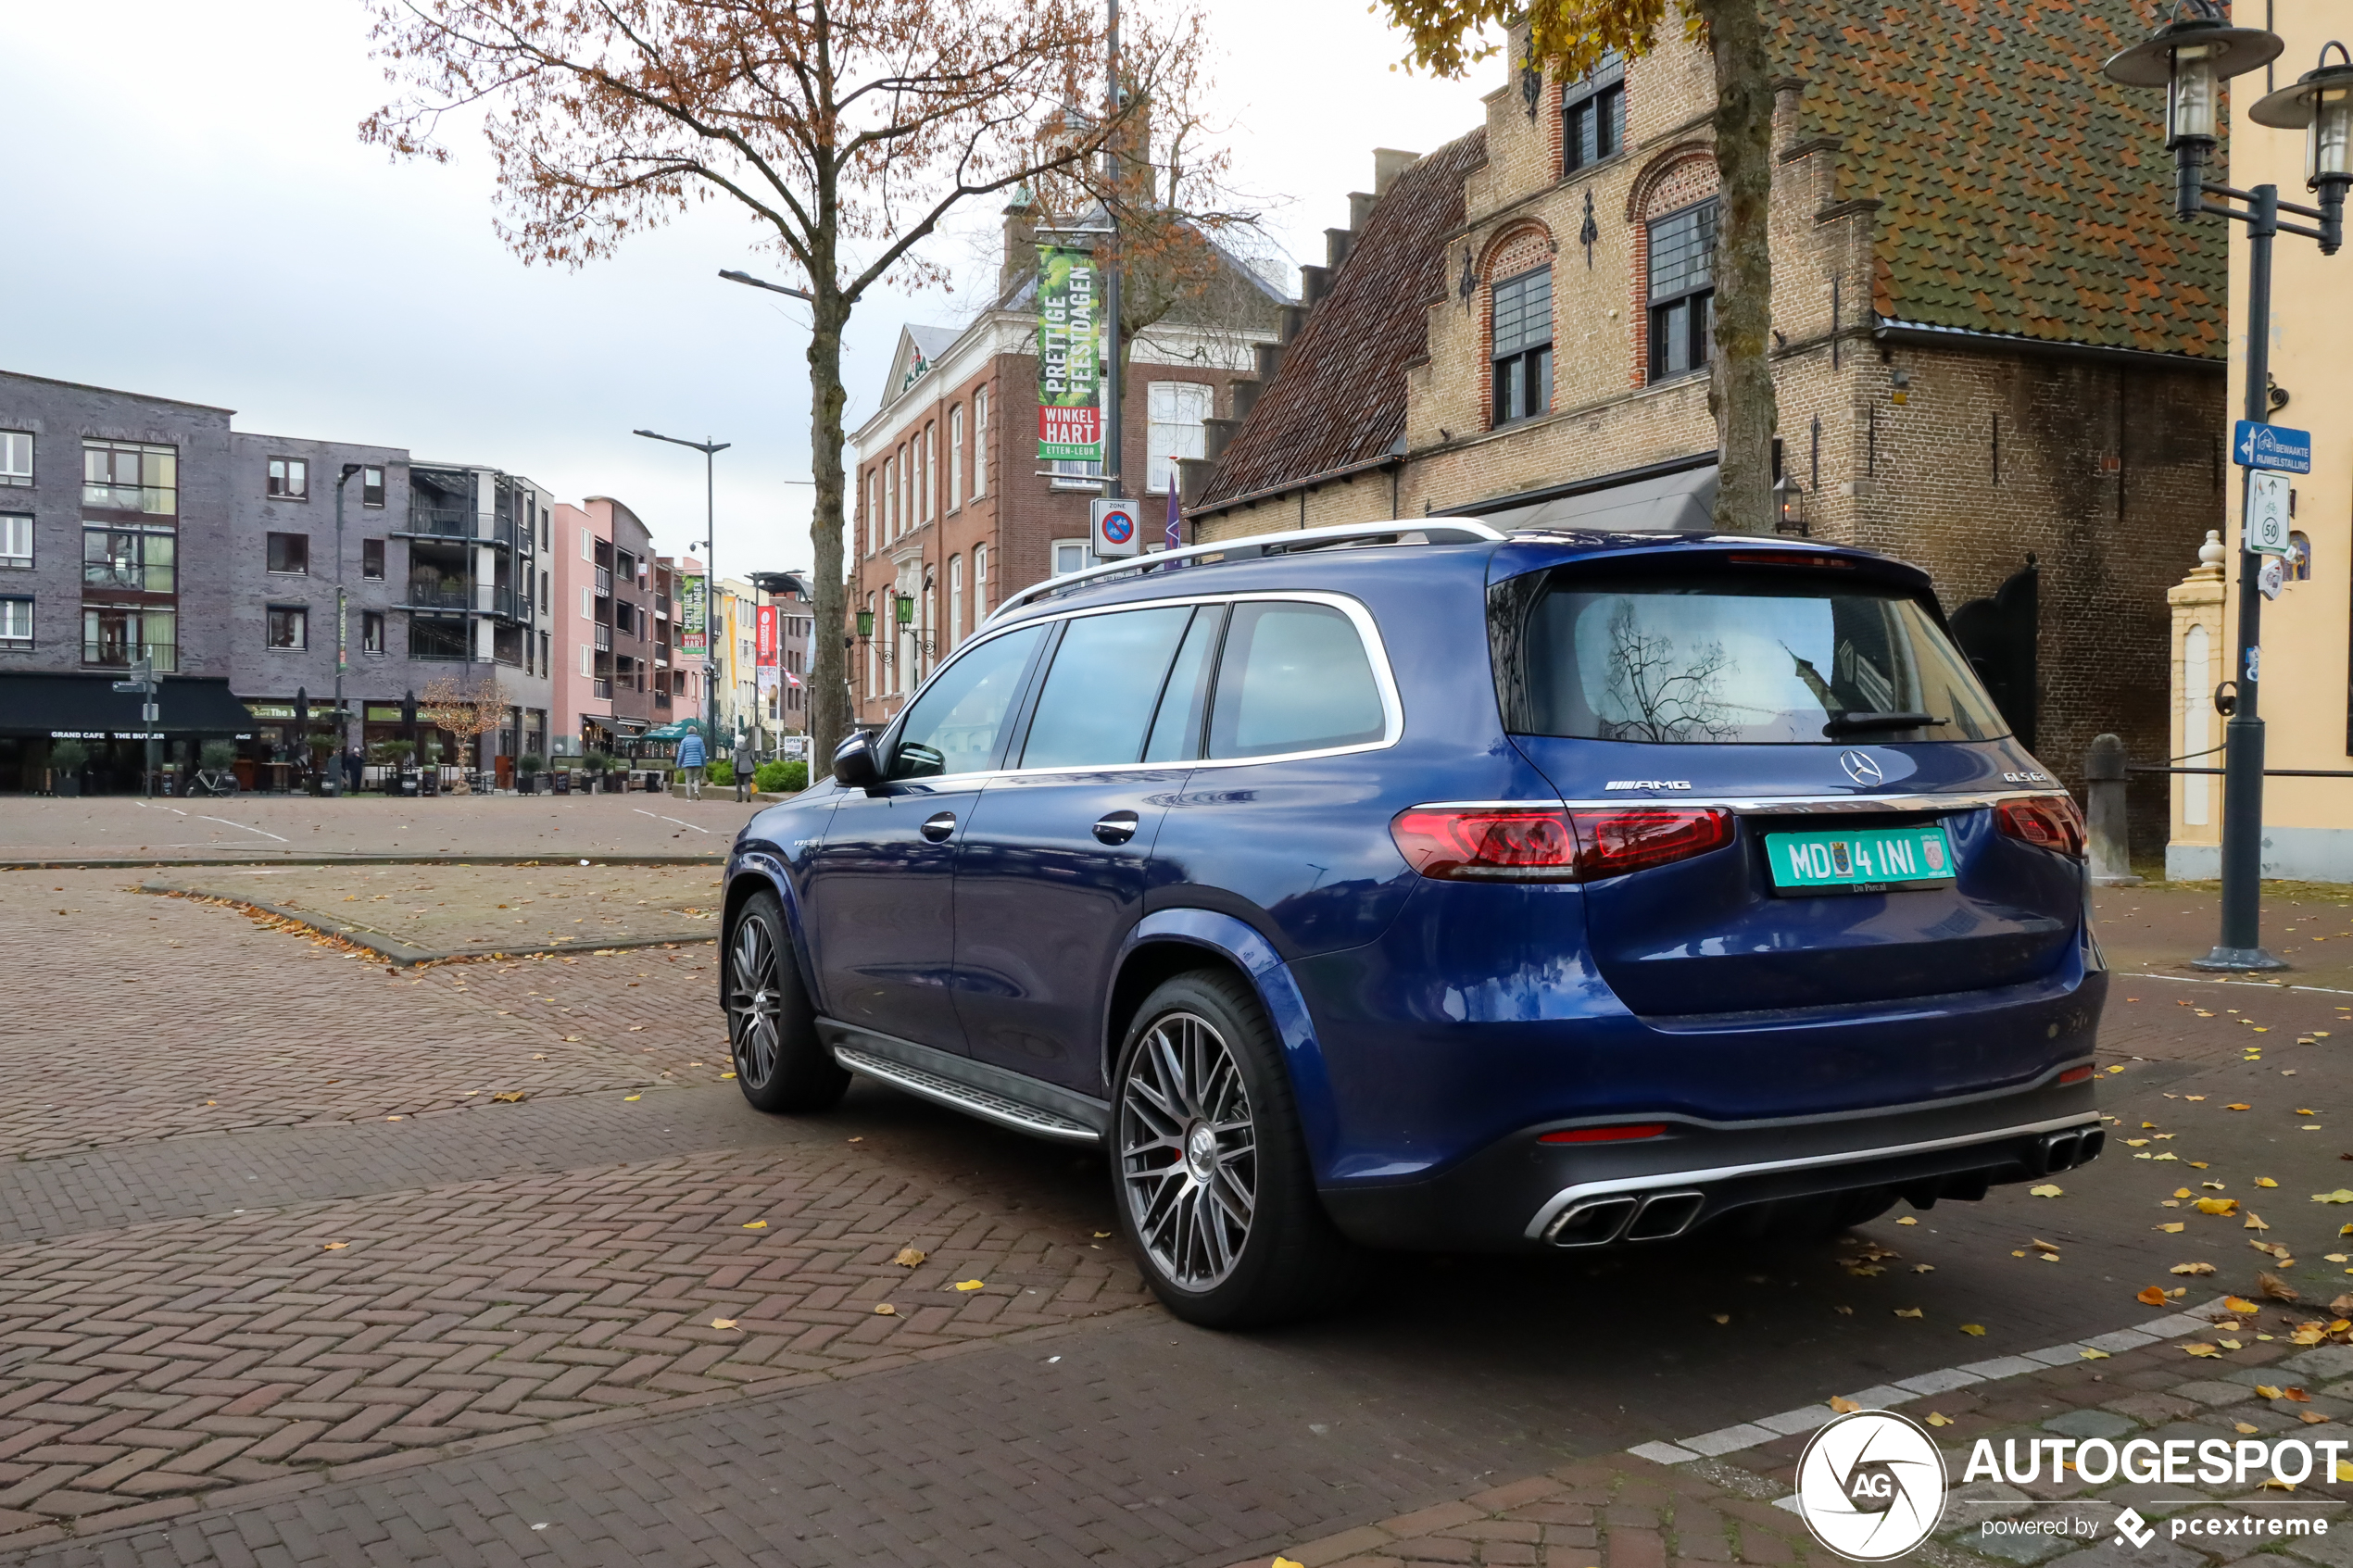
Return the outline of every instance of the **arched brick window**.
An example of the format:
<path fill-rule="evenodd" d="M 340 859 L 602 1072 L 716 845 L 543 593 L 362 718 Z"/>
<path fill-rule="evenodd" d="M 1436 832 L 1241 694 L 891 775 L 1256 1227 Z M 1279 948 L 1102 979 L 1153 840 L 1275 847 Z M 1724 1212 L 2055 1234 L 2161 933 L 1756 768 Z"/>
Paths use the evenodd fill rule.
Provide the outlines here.
<path fill-rule="evenodd" d="M 1635 329 L 1630 379 L 1635 385 L 1679 378 L 1705 368 L 1709 357 L 1712 327 L 1713 268 L 1718 181 L 1711 152 L 1691 144 L 1661 154 L 1636 178 L 1629 194 L 1628 217 L 1634 232 L 1631 314 Z"/>
<path fill-rule="evenodd" d="M 1488 282 L 1488 306 L 1483 330 L 1491 366 L 1488 391 L 1489 423 L 1492 428 L 1533 417 L 1549 410 L 1553 378 L 1554 308 L 1551 234 L 1540 225 L 1525 225 L 1498 237 L 1489 247 L 1483 272 Z"/>

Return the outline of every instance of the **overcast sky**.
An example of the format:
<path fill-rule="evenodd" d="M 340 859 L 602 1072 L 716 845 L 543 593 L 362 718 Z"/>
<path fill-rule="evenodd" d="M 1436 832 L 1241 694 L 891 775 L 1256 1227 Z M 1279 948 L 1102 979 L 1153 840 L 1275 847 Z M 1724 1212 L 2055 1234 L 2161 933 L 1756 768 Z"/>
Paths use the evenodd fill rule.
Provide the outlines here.
<path fill-rule="evenodd" d="M 524 266 L 491 232 L 491 164 L 478 142 L 459 136 L 451 164 L 394 163 L 357 140 L 356 125 L 387 93 L 358 0 L 75 0 L 75 4 L 10 6 L 0 145 L 12 149 L 0 286 L 0 369 L 234 408 L 237 430 L 405 445 L 418 458 L 482 463 L 527 475 L 568 499 L 610 493 L 639 511 L 666 552 L 701 537 L 704 500 L 700 457 L 631 437 L 635 427 L 736 444 L 719 458 L 717 563 L 724 572 L 808 564 L 809 471 L 804 314 L 797 303 L 717 281 L 721 267 L 787 277 L 748 224 L 716 205 L 578 272 Z M 1222 56 L 1216 109 L 1234 120 L 1238 183 L 1270 200 L 1269 231 L 1294 262 L 1322 260 L 1322 229 L 1346 222 L 1346 192 L 1369 187 L 1374 145 L 1425 152 L 1479 123 L 1478 94 L 1499 77 L 1444 83 L 1389 71 L 1401 44 L 1358 0 L 1205 0 Z M 847 361 L 851 428 L 871 409 L 900 323 L 958 320 L 966 301 L 882 291 L 858 308 Z M 967 270 L 992 209 L 937 243 L 940 262 Z"/>

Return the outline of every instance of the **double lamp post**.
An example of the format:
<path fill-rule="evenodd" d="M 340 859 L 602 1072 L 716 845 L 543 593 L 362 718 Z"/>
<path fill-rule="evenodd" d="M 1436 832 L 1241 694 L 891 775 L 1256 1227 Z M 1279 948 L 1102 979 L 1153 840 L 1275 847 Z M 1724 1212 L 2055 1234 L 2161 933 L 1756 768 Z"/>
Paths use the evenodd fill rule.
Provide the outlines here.
<path fill-rule="evenodd" d="M 2220 83 L 2269 64 L 2284 51 L 2285 42 L 2269 30 L 2232 26 L 2213 0 L 2184 0 L 2195 14 L 2166 25 L 2149 39 L 2109 58 L 2103 74 L 2119 84 L 2167 89 L 2166 146 L 2175 157 L 2175 217 L 2187 221 L 2210 214 L 2247 224 L 2250 245 L 2244 418 L 2252 425 L 2267 424 L 2271 409 L 2269 359 L 2273 238 L 2283 232 L 2315 240 L 2323 255 L 2333 255 L 2342 245 L 2347 194 L 2353 182 L 2353 59 L 2339 43 L 2325 46 L 2316 69 L 2252 105 L 2247 116 L 2259 125 L 2307 131 L 2307 185 L 2318 194 L 2318 207 L 2282 200 L 2272 183 L 2244 189 L 2206 180 L 2205 164 L 2218 143 Z M 2243 503 L 2233 676 L 2215 692 L 2216 707 L 2226 715 L 2220 941 L 2195 967 L 2227 972 L 2270 971 L 2287 967 L 2261 946 L 2259 922 L 2265 733 L 2259 708 L 2262 558 L 2248 530 L 2249 508 Z M 2283 220 L 2282 213 L 2312 220 L 2316 227 Z M 2257 469 L 2247 466 L 2246 482 L 2251 488 Z"/>

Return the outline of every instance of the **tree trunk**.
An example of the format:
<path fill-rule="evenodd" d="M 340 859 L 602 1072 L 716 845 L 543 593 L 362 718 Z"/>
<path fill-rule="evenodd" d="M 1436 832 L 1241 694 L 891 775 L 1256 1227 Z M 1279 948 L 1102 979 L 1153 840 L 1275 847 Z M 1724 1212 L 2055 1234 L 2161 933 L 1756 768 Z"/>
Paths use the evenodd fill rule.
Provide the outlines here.
<path fill-rule="evenodd" d="M 841 376 L 842 333 L 851 308 L 835 285 L 830 254 L 811 273 L 816 297 L 813 332 L 807 353 L 812 393 L 812 449 L 815 500 L 811 527 L 813 550 L 812 653 L 809 700 L 812 780 L 828 767 L 834 749 L 851 729 L 843 631 L 847 627 L 844 571 L 845 479 L 842 454 L 847 397 Z"/>
<path fill-rule="evenodd" d="M 1720 468 L 1714 521 L 1725 533 L 1773 532 L 1771 446 L 1778 413 L 1770 364 L 1772 272 L 1769 242 L 1773 96 L 1756 0 L 1697 0 L 1709 29 L 1718 98 L 1713 117 L 1714 146 L 1721 190 L 1714 272 L 1716 294 L 1708 401 L 1718 427 Z"/>

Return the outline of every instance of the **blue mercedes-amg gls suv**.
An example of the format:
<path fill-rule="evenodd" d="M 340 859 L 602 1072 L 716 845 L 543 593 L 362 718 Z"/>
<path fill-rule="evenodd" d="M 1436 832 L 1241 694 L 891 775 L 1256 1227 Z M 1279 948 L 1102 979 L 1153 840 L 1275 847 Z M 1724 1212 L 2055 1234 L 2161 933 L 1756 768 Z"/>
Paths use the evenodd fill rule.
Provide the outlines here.
<path fill-rule="evenodd" d="M 1267 1322 L 1329 1301 L 1364 1248 L 1550 1248 L 1644 1244 L 1708 1225 L 1814 1232 L 2082 1164 L 2102 1147 L 2092 1063 L 2107 975 L 2089 922 L 2078 809 L 2015 739 L 1951 640 L 1924 572 L 1869 552 L 1776 539 L 1522 532 L 1440 522 L 1280 534 L 1051 580 L 1010 600 L 945 660 L 885 731 L 844 742 L 828 780 L 749 822 L 727 865 L 722 989 L 742 1091 L 761 1110 L 810 1113 L 833 1105 L 853 1072 L 1042 1137 L 1104 1148 L 1120 1222 L 1152 1287 L 1180 1316 L 1214 1325 Z"/>

